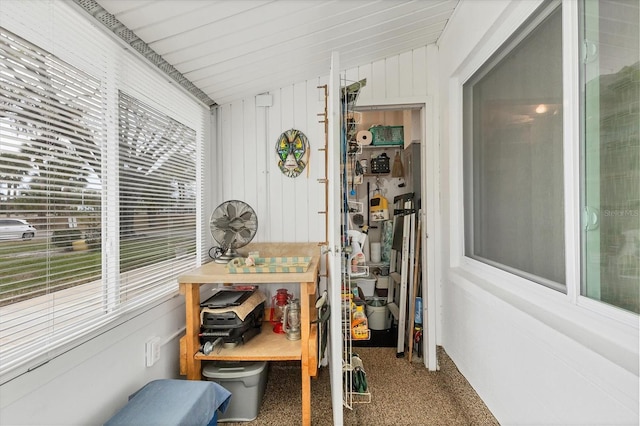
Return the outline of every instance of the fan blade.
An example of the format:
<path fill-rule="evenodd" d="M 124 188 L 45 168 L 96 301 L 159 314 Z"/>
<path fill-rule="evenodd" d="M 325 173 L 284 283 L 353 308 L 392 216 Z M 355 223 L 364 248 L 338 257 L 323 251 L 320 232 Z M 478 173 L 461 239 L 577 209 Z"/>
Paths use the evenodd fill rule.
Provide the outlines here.
<path fill-rule="evenodd" d="M 227 212 L 230 219 L 234 219 L 236 216 L 236 209 L 234 205 L 230 203 L 230 204 L 227 205 Z"/>
<path fill-rule="evenodd" d="M 212 221 L 216 227 L 221 228 L 219 229 L 225 230 L 229 228 L 231 222 L 227 216 L 223 216 Z"/>
<path fill-rule="evenodd" d="M 252 217 L 252 213 L 248 211 L 240 215 L 240 219 L 241 218 L 245 221 L 247 221 L 251 219 Z"/>
<path fill-rule="evenodd" d="M 231 248 L 236 236 L 236 233 L 230 230 L 225 231 L 224 240 L 221 244 L 222 246 L 221 248 L 225 251 Z"/>
<path fill-rule="evenodd" d="M 236 217 L 229 222 L 228 227 L 236 232 L 243 227 L 244 227 L 244 221 L 237 217 Z"/>
<path fill-rule="evenodd" d="M 252 233 L 250 229 L 245 227 L 244 227 L 238 231 L 238 234 L 245 239 L 251 237 Z"/>

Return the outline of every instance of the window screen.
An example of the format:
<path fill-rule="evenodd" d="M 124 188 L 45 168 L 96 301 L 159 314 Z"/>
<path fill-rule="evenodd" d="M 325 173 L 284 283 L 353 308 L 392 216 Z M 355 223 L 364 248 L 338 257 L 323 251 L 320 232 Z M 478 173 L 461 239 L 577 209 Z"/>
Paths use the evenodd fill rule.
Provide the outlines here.
<path fill-rule="evenodd" d="M 465 255 L 559 290 L 565 290 L 562 108 L 562 45 L 561 8 L 557 4 L 547 5 L 517 31 L 514 35 L 463 87 L 464 119 Z"/>

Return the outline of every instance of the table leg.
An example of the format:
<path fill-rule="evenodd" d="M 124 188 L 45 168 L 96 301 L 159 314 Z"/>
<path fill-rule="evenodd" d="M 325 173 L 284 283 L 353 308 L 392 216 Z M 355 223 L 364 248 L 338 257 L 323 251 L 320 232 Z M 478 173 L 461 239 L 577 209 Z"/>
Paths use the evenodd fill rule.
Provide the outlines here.
<path fill-rule="evenodd" d="M 300 297 L 301 311 L 301 334 L 302 380 L 302 426 L 309 426 L 311 423 L 311 387 L 309 358 L 309 348 L 310 326 L 311 319 L 310 312 L 310 292 L 314 287 L 314 283 L 301 283 L 301 293 Z"/>
<path fill-rule="evenodd" d="M 201 380 L 201 361 L 194 358 L 200 347 L 198 334 L 200 326 L 200 300 L 199 285 L 191 284 L 182 284 L 185 297 L 186 325 L 186 375 L 188 380 Z"/>

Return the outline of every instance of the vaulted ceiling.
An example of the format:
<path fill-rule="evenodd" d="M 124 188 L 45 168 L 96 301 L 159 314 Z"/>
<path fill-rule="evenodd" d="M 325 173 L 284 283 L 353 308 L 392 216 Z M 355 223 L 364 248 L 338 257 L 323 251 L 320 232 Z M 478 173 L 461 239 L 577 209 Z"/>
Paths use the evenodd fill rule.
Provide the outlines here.
<path fill-rule="evenodd" d="M 159 0 L 74 0 L 82 7 L 170 75 L 207 104 L 221 104 L 328 74 L 331 52 L 339 52 L 341 69 L 346 69 L 382 59 L 436 42 L 459 0 L 333 0 Z"/>

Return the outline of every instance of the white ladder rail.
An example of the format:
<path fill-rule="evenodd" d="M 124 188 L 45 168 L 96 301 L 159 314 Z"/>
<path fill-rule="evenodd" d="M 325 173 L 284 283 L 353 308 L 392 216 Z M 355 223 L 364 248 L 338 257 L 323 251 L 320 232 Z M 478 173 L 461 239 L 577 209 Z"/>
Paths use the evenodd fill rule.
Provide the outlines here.
<path fill-rule="evenodd" d="M 404 357 L 407 335 L 406 327 L 407 321 L 408 291 L 412 291 L 409 282 L 412 278 L 413 262 L 414 250 L 415 224 L 415 212 L 413 208 L 413 192 L 395 197 L 394 202 L 394 215 L 393 219 L 394 237 L 395 242 L 391 249 L 389 276 L 390 280 L 388 289 L 387 304 L 389 310 L 397 324 L 397 357 Z M 396 239 L 396 229 L 399 220 L 402 220 L 402 234 L 399 248 Z"/>
<path fill-rule="evenodd" d="M 416 240 L 415 236 L 416 232 L 416 213 L 409 213 L 409 248 L 407 282 L 407 290 L 408 298 L 406 299 L 407 307 L 405 310 L 411 318 L 411 309 L 414 309 L 413 303 L 409 303 L 415 299 L 414 288 L 414 277 Z M 403 349 L 407 346 L 409 339 L 413 339 L 413 334 L 412 325 L 405 322 L 406 325 L 404 329 L 405 341 Z M 413 209 L 413 202 L 411 207 Z"/>
<path fill-rule="evenodd" d="M 410 235 L 410 224 L 411 220 L 410 215 L 404 215 L 402 219 L 404 221 L 403 228 L 402 244 L 401 267 L 400 295 L 399 302 L 398 330 L 397 351 L 396 357 L 400 357 L 404 355 L 404 351 L 406 330 L 407 298 L 408 277 L 409 257 Z M 411 201 L 406 201 L 404 205 L 405 209 L 411 209 Z"/>

